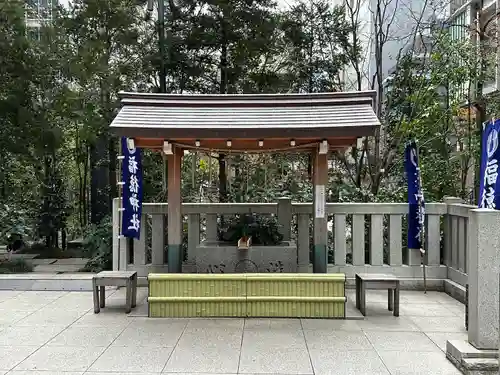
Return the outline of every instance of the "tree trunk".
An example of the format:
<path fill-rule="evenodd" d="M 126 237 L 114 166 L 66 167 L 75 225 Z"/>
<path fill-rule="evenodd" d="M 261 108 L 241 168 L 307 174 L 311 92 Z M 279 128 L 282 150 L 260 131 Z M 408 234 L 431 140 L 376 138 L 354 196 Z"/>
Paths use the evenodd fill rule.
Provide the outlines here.
<path fill-rule="evenodd" d="M 109 207 L 113 206 L 112 205 L 112 200 L 118 196 L 117 179 L 117 156 L 118 156 L 116 144 L 116 140 L 113 136 L 109 141 L 109 150 L 108 148 L 109 156 L 109 174 L 110 192 L 108 202 Z"/>
<path fill-rule="evenodd" d="M 83 214 L 83 227 L 87 226 L 89 217 L 89 203 L 90 201 L 88 185 L 88 178 L 90 147 L 86 144 L 86 153 L 84 161 L 83 179 L 82 194 L 81 198 L 83 203 L 83 208 L 82 206 Z"/>
<path fill-rule="evenodd" d="M 90 162 L 91 176 L 91 203 L 91 224 L 98 224 L 110 213 L 109 198 L 109 172 L 108 149 L 108 140 L 106 134 L 102 133 L 98 137 L 95 145 L 91 146 Z"/>
<path fill-rule="evenodd" d="M 222 202 L 226 202 L 227 200 L 227 183 L 226 164 L 225 155 L 223 154 L 219 154 L 219 161 L 218 159 L 219 165 L 219 201 Z"/>
<path fill-rule="evenodd" d="M 220 68 L 220 83 L 219 94 L 226 94 L 228 84 L 227 79 L 228 57 L 228 44 L 227 39 L 226 26 L 224 18 L 221 21 L 221 52 L 219 70 Z M 227 184 L 226 165 L 225 154 L 219 154 L 219 202 L 227 202 Z"/>
<path fill-rule="evenodd" d="M 61 233 L 61 237 L 62 249 L 65 250 L 67 249 L 67 237 L 66 228 L 62 228 Z"/>

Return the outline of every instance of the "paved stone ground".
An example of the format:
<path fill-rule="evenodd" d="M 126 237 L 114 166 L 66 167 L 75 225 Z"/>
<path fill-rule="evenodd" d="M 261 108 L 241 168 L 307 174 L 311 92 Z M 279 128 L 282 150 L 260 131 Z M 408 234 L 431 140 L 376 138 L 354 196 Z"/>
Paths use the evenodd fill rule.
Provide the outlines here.
<path fill-rule="evenodd" d="M 109 292 L 106 308 L 99 314 L 93 314 L 91 292 L 28 292 L 0 291 L 0 374 L 37 375 L 73 375 L 80 374 L 99 375 L 126 374 L 145 375 L 165 373 L 188 374 L 324 374 L 347 375 L 397 375 L 424 374 L 449 375 L 460 374 L 445 357 L 445 344 L 447 339 L 467 339 L 464 327 L 464 306 L 443 293 L 401 292 L 401 317 L 395 318 L 386 309 L 386 293 L 368 291 L 366 320 L 254 319 L 149 319 L 142 316 L 148 311 L 145 303 L 146 289 L 139 289 L 140 304 L 128 317 L 123 310 L 123 290 Z M 348 298 L 354 299 L 351 291 Z"/>
<path fill-rule="evenodd" d="M 68 273 L 77 272 L 85 266 L 90 259 L 84 258 L 67 258 L 65 259 L 33 259 L 32 263 L 34 267 L 33 271 L 39 273 Z"/>

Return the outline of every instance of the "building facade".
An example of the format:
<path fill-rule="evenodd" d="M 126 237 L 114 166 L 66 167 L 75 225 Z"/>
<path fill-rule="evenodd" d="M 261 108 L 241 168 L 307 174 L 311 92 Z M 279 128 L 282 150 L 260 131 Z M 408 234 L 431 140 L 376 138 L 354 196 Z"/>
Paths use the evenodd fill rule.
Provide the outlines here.
<path fill-rule="evenodd" d="M 40 38 L 40 34 L 42 26 L 47 24 L 51 22 L 53 18 L 53 11 L 57 0 L 25 0 L 25 18 L 27 29 L 28 36 L 32 39 L 37 40 Z"/>
<path fill-rule="evenodd" d="M 448 20 L 451 38 L 458 41 L 469 41 L 475 46 L 477 55 L 482 59 L 485 59 L 486 70 L 484 79 L 483 90 L 483 95 L 490 95 L 499 91 L 500 87 L 500 52 L 499 43 L 500 39 L 499 26 L 500 0 L 476 0 L 472 1 L 458 0 L 454 0 L 450 5 L 450 16 Z M 459 94 L 463 95 L 467 94 L 465 83 Z M 475 91 L 469 93 L 472 99 L 475 95 Z M 476 84 L 471 85 L 471 87 L 476 88 Z"/>

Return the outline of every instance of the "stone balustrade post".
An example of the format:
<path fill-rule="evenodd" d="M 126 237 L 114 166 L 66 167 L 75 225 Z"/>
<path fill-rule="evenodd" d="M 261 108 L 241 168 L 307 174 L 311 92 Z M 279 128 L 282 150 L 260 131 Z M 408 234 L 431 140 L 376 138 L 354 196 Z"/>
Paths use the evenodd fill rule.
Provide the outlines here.
<path fill-rule="evenodd" d="M 310 214 L 298 214 L 297 217 L 298 228 L 297 235 L 297 248 L 298 272 L 303 273 L 309 273 L 310 255 Z"/>
<path fill-rule="evenodd" d="M 277 209 L 277 213 L 279 228 L 280 233 L 283 235 L 283 241 L 290 241 L 291 239 L 292 210 L 292 203 L 291 198 L 287 197 L 283 197 L 278 199 Z"/>
<path fill-rule="evenodd" d="M 499 284 L 500 262 L 500 211 L 485 209 L 473 209 L 470 214 L 468 236 L 468 251 L 469 273 L 468 277 L 469 289 L 469 298 L 468 303 L 469 319 L 468 342 L 478 349 L 497 349 L 499 345 L 499 295 L 500 291 Z"/>
<path fill-rule="evenodd" d="M 444 255 L 445 263 L 448 267 L 452 265 L 452 255 L 453 247 L 456 246 L 453 239 L 457 237 L 453 230 L 452 217 L 448 214 L 450 205 L 463 203 L 462 198 L 452 197 L 444 197 L 443 200 L 447 207 L 447 213 L 444 217 L 444 231 L 443 229 L 444 237 Z"/>
<path fill-rule="evenodd" d="M 212 243 L 216 242 L 218 238 L 217 227 L 217 214 L 206 214 L 206 237 L 205 239 L 207 243 Z"/>

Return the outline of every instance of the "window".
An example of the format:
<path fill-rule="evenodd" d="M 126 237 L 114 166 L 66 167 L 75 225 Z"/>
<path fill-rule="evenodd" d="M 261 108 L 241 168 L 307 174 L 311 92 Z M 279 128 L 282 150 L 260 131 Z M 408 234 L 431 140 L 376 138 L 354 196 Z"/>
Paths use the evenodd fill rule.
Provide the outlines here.
<path fill-rule="evenodd" d="M 28 34 L 27 36 L 29 40 L 35 41 L 39 41 L 40 39 L 40 29 L 36 27 L 31 27 L 33 28 L 29 28 L 27 32 Z"/>

